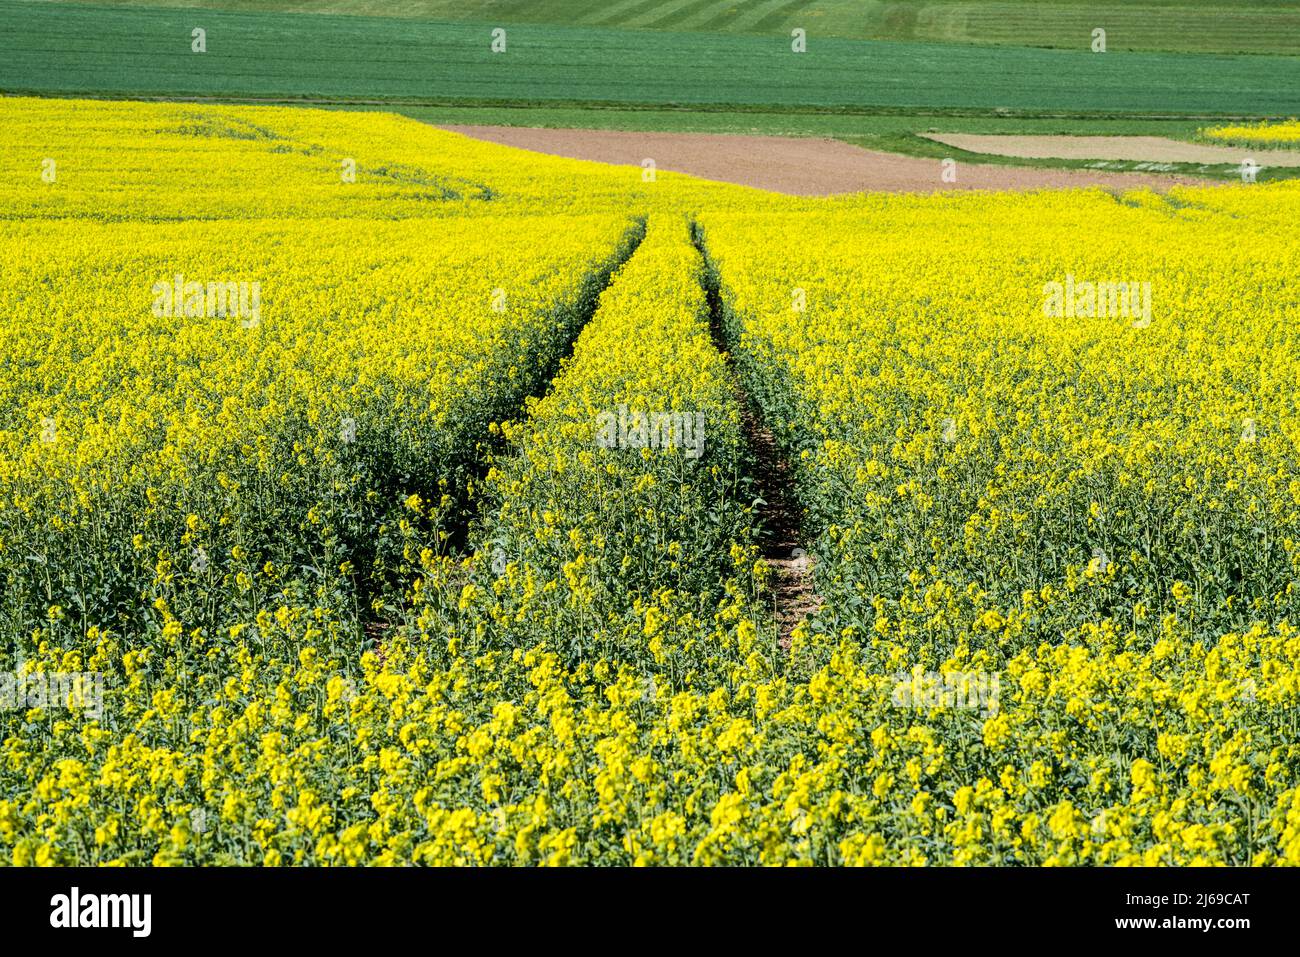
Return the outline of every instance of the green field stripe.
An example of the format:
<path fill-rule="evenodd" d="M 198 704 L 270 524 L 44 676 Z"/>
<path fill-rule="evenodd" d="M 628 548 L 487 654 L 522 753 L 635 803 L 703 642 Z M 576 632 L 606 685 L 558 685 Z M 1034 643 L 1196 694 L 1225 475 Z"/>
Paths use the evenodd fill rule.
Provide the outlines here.
<path fill-rule="evenodd" d="M 1178 52 L 1300 54 L 1300 3 L 1292 0 L 1176 0 L 1138 0 L 1136 5 L 1117 0 L 808 0 L 784 10 L 784 19 L 772 19 L 780 5 L 763 0 L 715 0 L 710 6 L 699 0 L 615 0 L 604 4 L 588 0 L 390 0 L 280 0 L 53 0 L 44 6 L 101 13 L 118 9 L 153 17 L 181 11 L 194 20 L 221 15 L 222 11 L 284 19 L 344 15 L 355 21 L 563 26 L 596 25 L 739 34 L 799 26 L 812 30 L 817 37 L 1086 49 L 1092 27 L 1107 28 L 1112 49 L 1134 49 Z"/>
<path fill-rule="evenodd" d="M 1069 49 L 1072 38 L 1079 49 L 1088 49 L 1093 28 L 1106 29 L 1108 47 L 1116 49 L 1124 47 L 1193 49 L 1228 49 L 1290 51 L 1300 50 L 1300 10 L 1209 11 L 1159 7 L 1083 9 L 1057 8 L 1048 15 L 1032 15 L 1013 3 L 965 7 L 936 7 L 934 19 L 919 19 L 914 34 L 917 39 L 940 39 L 958 42 L 1045 43 Z M 947 21 L 948 29 L 938 29 L 938 13 L 949 10 L 962 13 L 960 19 Z"/>
<path fill-rule="evenodd" d="M 676 28 L 696 30 L 703 32 L 715 31 L 724 32 L 742 32 L 736 25 L 747 12 L 748 4 L 737 0 L 722 0 L 714 3 L 676 24 Z M 804 0 L 805 6 L 808 0 Z"/>
<path fill-rule="evenodd" d="M 658 0 L 654 7 L 626 20 L 624 25 L 631 27 L 644 28 L 652 28 L 660 26 L 667 21 L 674 18 L 678 11 L 694 4 L 697 0 Z"/>
<path fill-rule="evenodd" d="M 652 13 L 661 6 L 663 0 L 638 0 L 620 11 L 617 18 L 606 17 L 592 23 L 602 26 L 627 26 L 634 22 L 638 17 Z"/>
<path fill-rule="evenodd" d="M 710 16 L 719 4 L 726 0 L 685 0 L 685 2 L 667 5 L 665 14 L 647 25 L 654 28 L 679 28 L 687 21 L 698 16 L 703 10 Z"/>
<path fill-rule="evenodd" d="M 648 0 L 620 0 L 607 6 L 602 6 L 580 16 L 579 22 L 587 24 L 603 26 L 610 26 L 622 24 L 627 16 L 650 5 Z"/>
<path fill-rule="evenodd" d="M 754 5 L 734 21 L 733 27 L 738 30 L 752 30 L 757 28 L 759 23 L 769 17 L 775 10 L 806 5 L 806 0 L 762 0 Z"/>
<path fill-rule="evenodd" d="M 919 12 L 909 32 L 914 36 L 924 35 L 946 42 L 969 42 L 969 23 L 971 10 L 968 5 L 956 6 L 936 5 L 923 7 Z M 1012 13 L 1006 12 L 1003 19 L 1012 18 Z M 1036 18 L 1040 23 L 1043 18 L 1040 13 Z M 1016 29 L 1025 30 L 1023 24 Z"/>
<path fill-rule="evenodd" d="M 513 29 L 508 54 L 492 55 L 483 24 L 454 24 L 384 18 L 288 14 L 138 10 L 0 2 L 0 91 L 63 94 L 319 100 L 419 104 L 591 103 L 831 110 L 1000 110 L 1022 113 L 1291 116 L 1300 110 L 1300 58 L 1070 51 L 1026 48 L 838 39 L 824 35 L 810 18 L 817 56 L 790 57 L 788 37 L 780 27 L 758 36 L 530 25 Z M 797 12 L 810 9 L 799 0 L 768 0 L 745 13 L 759 23 L 805 26 Z M 189 30 L 198 21 L 209 31 L 207 54 L 189 53 Z M 702 17 L 708 10 L 683 0 L 673 9 Z"/>
<path fill-rule="evenodd" d="M 779 4 L 754 24 L 753 29 L 757 31 L 775 30 L 790 22 L 794 14 L 807 6 L 807 0 L 787 0 Z"/>
<path fill-rule="evenodd" d="M 699 29 L 707 31 L 725 31 L 730 32 L 744 14 L 745 5 L 735 0 L 730 3 L 725 3 L 707 20 L 699 24 Z"/>
<path fill-rule="evenodd" d="M 685 18 L 676 25 L 676 29 L 684 29 L 706 31 L 716 28 L 712 24 L 725 24 L 730 22 L 739 12 L 743 8 L 743 4 L 734 0 L 714 0 L 716 1 Z"/>

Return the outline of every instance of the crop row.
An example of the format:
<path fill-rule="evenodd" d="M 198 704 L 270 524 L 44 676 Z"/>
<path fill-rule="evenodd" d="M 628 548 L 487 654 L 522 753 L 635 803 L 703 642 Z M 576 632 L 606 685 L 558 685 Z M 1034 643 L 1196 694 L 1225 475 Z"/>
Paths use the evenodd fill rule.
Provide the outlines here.
<path fill-rule="evenodd" d="M 563 238 L 554 237 L 555 220 L 512 219 L 503 237 L 484 244 L 481 230 L 449 224 L 434 238 L 418 223 L 373 224 L 357 235 L 324 223 L 244 225 L 238 248 L 219 227 L 54 223 L 6 225 L 0 296 L 10 305 L 0 330 L 10 371 L 0 389 L 0 572 L 3 632 L 32 648 L 45 641 L 79 648 L 90 630 L 133 639 L 175 621 L 210 634 L 261 608 L 290 579 L 312 600 L 369 615 L 357 606 L 403 564 L 405 500 L 419 495 L 427 531 L 436 538 L 457 523 L 491 423 L 510 414 L 543 383 L 591 309 L 606 277 L 637 237 L 625 221 L 606 217 L 567 220 Z"/>
<path fill-rule="evenodd" d="M 618 273 L 546 399 L 531 404 L 528 421 L 503 425 L 508 447 L 485 477 L 478 549 L 464 560 L 443 557 L 431 546 L 417 556 L 424 573 L 410 588 L 415 620 L 381 629 L 375 651 L 341 655 L 345 626 L 328 608 L 285 597 L 218 633 L 196 628 L 169 647 L 134 647 L 105 692 L 112 720 L 89 721 L 37 708 L 9 727 L 3 751 L 0 832 L 18 862 L 472 862 L 685 859 L 698 839 L 684 837 L 687 823 L 702 836 L 720 789 L 716 773 L 704 778 L 713 731 L 668 749 L 665 736 L 698 732 L 728 697 L 727 686 L 746 670 L 769 668 L 751 606 L 760 579 L 739 463 L 744 458 L 738 406 L 726 365 L 710 340 L 701 262 L 682 220 L 654 222 L 642 247 Z M 43 648 L 41 666 L 106 668 L 115 649 L 101 648 L 87 660 Z M 415 523 L 426 503 L 405 502 Z"/>
<path fill-rule="evenodd" d="M 776 224 L 769 217 L 705 216 L 704 233 L 721 286 L 726 333 L 748 386 L 796 467 L 822 608 L 795 636 L 825 670 L 836 711 L 857 712 L 893 676 L 894 713 L 876 729 L 877 752 L 852 767 L 879 770 L 870 786 L 881 801 L 875 832 L 852 839 L 845 856 L 866 861 L 1232 863 L 1297 860 L 1295 707 L 1300 703 L 1297 439 L 1295 301 L 1287 292 L 1300 249 L 1272 232 L 1263 198 L 1233 194 L 1231 212 L 1159 201 L 1125 206 L 1103 195 L 990 199 L 973 219 L 952 208 L 939 215 L 825 213 Z M 1087 283 L 1132 282 L 1144 300 L 1132 313 L 1085 308 Z M 1057 310 L 1066 287 L 1078 309 Z M 1248 260 L 1232 254 L 1239 242 L 1256 251 Z"/>

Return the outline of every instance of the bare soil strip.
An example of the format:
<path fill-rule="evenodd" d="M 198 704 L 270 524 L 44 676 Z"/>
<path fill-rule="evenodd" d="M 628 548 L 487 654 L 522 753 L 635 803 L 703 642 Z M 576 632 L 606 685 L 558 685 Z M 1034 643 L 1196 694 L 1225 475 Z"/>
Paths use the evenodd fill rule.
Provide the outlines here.
<path fill-rule="evenodd" d="M 491 142 L 558 156 L 640 167 L 645 159 L 655 160 L 655 168 L 792 195 L 821 196 L 868 191 L 923 193 L 958 190 L 1031 190 L 1097 186 L 1120 190 L 1147 188 L 1163 191 L 1175 185 L 1208 185 L 1212 182 L 1186 176 L 1061 169 L 1040 169 L 958 163 L 956 182 L 944 183 L 942 161 L 868 150 L 834 139 L 690 133 L 672 133 L 487 126 L 445 126 L 447 130 Z"/>
<path fill-rule="evenodd" d="M 1248 157 L 1261 166 L 1300 167 L 1300 151 L 1261 149 L 1253 151 L 1235 147 L 1187 142 L 1154 136 L 1055 136 L 991 135 L 951 133 L 947 134 L 920 134 L 929 139 L 967 151 L 1009 157 L 1047 159 L 1115 160 L 1160 163 L 1239 164 Z"/>
<path fill-rule="evenodd" d="M 773 435 L 743 386 L 737 384 L 737 392 L 743 403 L 743 424 L 750 447 L 755 457 L 754 476 L 756 488 L 763 503 L 760 507 L 762 534 L 760 541 L 764 560 L 772 570 L 773 614 L 781 646 L 788 649 L 792 632 L 798 624 L 818 611 L 822 602 L 815 592 L 812 574 L 812 558 L 802 546 L 801 510 L 792 498 L 794 479 L 789 463 L 779 450 Z"/>
<path fill-rule="evenodd" d="M 710 328 L 715 346 L 726 358 L 731 371 L 736 396 L 741 408 L 743 428 L 752 458 L 751 464 L 755 490 L 761 503 L 757 508 L 760 547 L 763 558 L 772 571 L 771 592 L 773 615 L 780 646 L 788 651 L 793 630 L 798 624 L 818 611 L 822 603 L 814 588 L 811 557 L 804 548 L 803 511 L 794 493 L 795 481 L 790 461 L 782 453 L 760 409 L 746 387 L 727 341 L 717 275 L 697 228 L 694 241 L 706 265 L 704 284 L 710 311 Z"/>

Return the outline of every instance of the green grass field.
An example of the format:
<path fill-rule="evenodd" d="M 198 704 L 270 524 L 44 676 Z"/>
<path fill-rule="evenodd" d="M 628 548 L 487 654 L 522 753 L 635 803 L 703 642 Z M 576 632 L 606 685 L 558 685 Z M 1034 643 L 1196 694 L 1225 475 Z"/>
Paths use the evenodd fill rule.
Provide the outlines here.
<path fill-rule="evenodd" d="M 1100 115 L 1276 116 L 1300 113 L 1300 57 L 1108 52 L 831 39 L 815 40 L 806 54 L 793 54 L 786 35 L 763 37 L 524 25 L 509 28 L 507 52 L 494 55 L 486 26 L 393 18 L 16 3 L 0 2 L 0 91 L 36 93 L 364 101 L 418 105 L 596 104 L 848 111 L 931 110 L 1034 115 L 1057 112 Z M 207 53 L 191 53 L 190 36 L 194 26 L 207 30 Z"/>
<path fill-rule="evenodd" d="M 216 7 L 244 11 L 335 13 L 507 24 L 529 23 L 786 36 L 792 28 L 803 28 L 815 37 L 975 43 L 1086 49 L 1094 27 L 1106 28 L 1109 49 L 1236 53 L 1294 53 L 1300 50 L 1300 3 L 1277 0 L 1155 0 L 1088 2 L 1069 0 L 954 0 L 948 2 L 847 0 L 515 0 L 319 0 L 311 3 L 273 0 L 116 0 L 116 6 Z"/>

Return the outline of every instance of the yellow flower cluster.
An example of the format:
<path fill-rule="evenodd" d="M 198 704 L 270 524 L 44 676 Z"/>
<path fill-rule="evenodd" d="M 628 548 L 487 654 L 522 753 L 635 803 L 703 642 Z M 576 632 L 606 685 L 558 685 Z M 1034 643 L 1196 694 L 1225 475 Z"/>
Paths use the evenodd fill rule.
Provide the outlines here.
<path fill-rule="evenodd" d="M 733 633 L 756 592 L 749 491 L 742 466 L 746 455 L 733 379 L 711 338 L 701 256 L 693 246 L 685 219 L 657 213 L 640 248 L 617 273 L 545 398 L 528 404 L 528 421 L 501 425 L 510 447 L 488 470 L 480 499 L 484 514 L 477 553 L 463 562 L 434 558 L 420 592 L 427 597 L 445 594 L 468 576 L 453 616 L 445 616 L 432 598 L 419 623 L 430 637 L 452 635 L 463 653 L 543 645 L 560 653 L 567 664 L 585 669 L 635 661 L 652 681 L 658 672 L 689 676 L 737 641 Z M 711 634 L 709 622 L 716 613 L 727 628 Z"/>
<path fill-rule="evenodd" d="M 1300 122 L 1293 119 L 1287 122 L 1240 125 L 1225 125 L 1200 130 L 1198 134 L 1213 141 L 1226 141 L 1235 145 L 1250 147 L 1255 146 L 1289 148 L 1293 148 L 1300 144 Z"/>
<path fill-rule="evenodd" d="M 671 204 L 693 209 L 715 197 L 763 195 L 744 188 L 714 184 L 666 171 L 649 178 L 640 167 L 614 167 L 519 151 L 455 134 L 390 114 L 273 107 L 223 107 L 95 101 L 57 101 L 12 97 L 0 103 L 0 206 L 6 219 L 57 218 L 168 223 L 176 232 L 194 230 L 197 221 L 335 219 L 358 220 L 353 229 L 369 229 L 365 220 L 406 219 L 456 220 L 501 214 L 603 214 L 632 207 Z"/>
<path fill-rule="evenodd" d="M 178 616 L 190 628 L 221 629 L 262 606 L 264 585 L 279 590 L 282 570 L 314 569 L 313 586 L 349 588 L 352 578 L 383 582 L 407 560 L 413 524 L 438 537 L 448 513 L 463 505 L 479 438 L 544 382 L 591 308 L 610 271 L 629 252 L 637 227 L 622 215 L 470 217 L 443 220 L 269 219 L 174 223 L 83 221 L 54 212 L 1 224 L 0 339 L 9 363 L 0 390 L 0 564 L 6 575 L 5 632 L 36 643 L 61 629 L 82 637 L 91 626 L 130 632 Z M 184 181 L 152 193 L 163 205 L 187 201 Z"/>
<path fill-rule="evenodd" d="M 701 220 L 724 304 L 724 327 L 745 379 L 797 467 L 815 542 L 817 588 L 824 602 L 808 639 L 875 675 L 932 674 L 997 678 L 998 695 L 923 721 L 943 760 L 892 770 L 882 792 L 900 801 L 915 787 L 958 814 L 923 832 L 927 859 L 966 862 L 1273 862 L 1298 850 L 1289 817 L 1300 750 L 1290 727 L 1300 675 L 1294 624 L 1300 614 L 1300 519 L 1297 301 L 1287 290 L 1300 264 L 1300 244 L 1279 225 L 1300 208 L 1300 189 L 1285 187 L 1266 193 L 1243 188 L 1115 198 L 1101 193 L 936 201 L 929 207 L 776 216 L 711 213 Z M 862 860 L 899 856 L 907 842 L 891 812 L 880 829 L 885 845 L 852 846 Z M 1119 309 L 1085 308 L 1105 283 L 1142 294 Z M 963 770 L 938 791 L 923 786 L 928 772 L 954 760 Z M 1240 241 L 1260 252 L 1244 260 L 1232 251 Z"/>
<path fill-rule="evenodd" d="M 7 99 L 0 108 L 0 350 L 0 651 L 6 671 L 45 688 L 56 674 L 102 674 L 102 707 L 81 710 L 51 695 L 0 710 L 0 853 L 14 864 L 1300 864 L 1297 402 L 1297 188 L 1287 184 L 1116 196 L 1095 192 L 804 200 L 509 151 L 380 114 Z M 821 608 L 779 643 L 754 509 L 741 384 L 793 465 Z"/>

